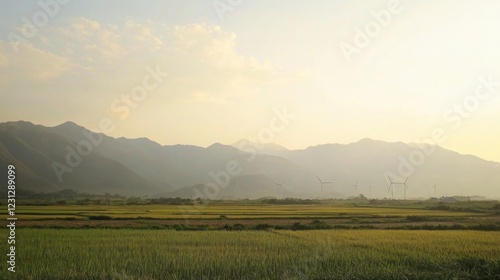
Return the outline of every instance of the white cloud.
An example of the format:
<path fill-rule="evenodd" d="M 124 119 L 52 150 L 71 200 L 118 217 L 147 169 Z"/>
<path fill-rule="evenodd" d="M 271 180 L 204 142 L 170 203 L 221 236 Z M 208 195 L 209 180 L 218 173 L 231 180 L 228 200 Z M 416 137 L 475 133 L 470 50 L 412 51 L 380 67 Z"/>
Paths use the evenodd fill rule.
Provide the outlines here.
<path fill-rule="evenodd" d="M 189 99 L 193 102 L 205 102 L 209 100 L 213 103 L 222 104 L 222 100 L 233 98 L 251 98 L 279 84 L 292 84 L 311 79 L 307 71 L 299 72 L 287 72 L 280 69 L 277 65 L 251 57 L 239 54 L 236 47 L 238 42 L 236 34 L 224 31 L 220 26 L 203 24 L 188 24 L 170 29 L 171 44 L 168 53 L 170 65 L 175 65 L 175 72 L 171 81 L 183 84 L 178 89 L 181 101 L 185 102 Z M 199 92 L 203 92 L 202 99 Z"/>
<path fill-rule="evenodd" d="M 72 20 L 67 26 L 58 28 L 56 33 L 49 29 L 50 34 L 48 36 L 53 37 L 48 40 L 67 46 L 67 54 L 74 53 L 73 59 L 78 60 L 83 63 L 100 61 L 109 64 L 113 63 L 117 59 L 123 58 L 126 53 L 125 49 L 121 43 L 122 38 L 121 31 L 118 27 L 110 25 L 104 26 L 95 21 L 84 18 L 77 18 Z"/>
<path fill-rule="evenodd" d="M 178 82 L 186 82 L 184 90 L 188 96 L 192 96 L 193 101 L 200 100 L 199 92 L 204 92 L 203 96 L 216 96 L 219 98 L 252 96 L 255 92 L 255 87 L 270 82 L 281 74 L 269 63 L 259 61 L 252 57 L 246 57 L 237 53 L 235 48 L 237 36 L 233 33 L 224 32 L 219 26 L 212 26 L 204 24 L 190 24 L 183 26 L 175 26 L 170 33 L 172 40 L 172 48 L 170 52 L 172 64 L 179 66 L 178 71 Z"/>
<path fill-rule="evenodd" d="M 305 79 L 300 74 L 286 73 L 270 63 L 255 58 L 242 55 L 237 51 L 237 37 L 234 33 L 226 32 L 218 25 L 191 24 L 168 27 L 157 25 L 150 21 L 138 22 L 130 18 L 120 25 L 104 24 L 84 18 L 76 18 L 67 21 L 62 25 L 47 27 L 28 45 L 22 45 L 19 54 L 13 53 L 11 46 L 5 42 L 0 45 L 0 64 L 2 68 L 2 81 L 9 81 L 0 83 L 0 92 L 15 92 L 19 101 L 27 105 L 24 111 L 26 115 L 37 113 L 32 119 L 43 119 L 43 112 L 62 110 L 61 104 L 64 100 L 64 115 L 59 118 L 77 120 L 83 116 L 92 116 L 96 118 L 113 115 L 110 111 L 110 105 L 113 100 L 130 93 L 132 88 L 139 84 L 146 73 L 145 67 L 159 68 L 170 73 L 168 80 L 155 90 L 141 106 L 148 110 L 163 110 L 164 104 L 201 104 L 224 105 L 261 94 L 266 86 L 273 87 L 286 81 Z M 43 101 L 32 105 L 34 99 L 43 97 Z M 15 85 L 21 83 L 25 86 L 21 89 Z"/>
<path fill-rule="evenodd" d="M 139 23 L 132 19 L 128 19 L 125 25 L 124 32 L 128 37 L 130 39 L 128 43 L 131 43 L 131 45 L 135 45 L 137 50 L 143 51 L 145 49 L 151 52 L 157 51 L 162 47 L 164 43 L 157 32 L 155 25 L 152 21 L 148 21 L 144 23 Z"/>
<path fill-rule="evenodd" d="M 0 65 L 3 69 L 4 74 L 9 82 L 6 84 L 19 83 L 38 83 L 54 79 L 71 70 L 73 66 L 67 58 L 48 52 L 39 49 L 30 44 L 19 44 L 19 53 L 14 52 L 9 42 L 0 41 Z"/>

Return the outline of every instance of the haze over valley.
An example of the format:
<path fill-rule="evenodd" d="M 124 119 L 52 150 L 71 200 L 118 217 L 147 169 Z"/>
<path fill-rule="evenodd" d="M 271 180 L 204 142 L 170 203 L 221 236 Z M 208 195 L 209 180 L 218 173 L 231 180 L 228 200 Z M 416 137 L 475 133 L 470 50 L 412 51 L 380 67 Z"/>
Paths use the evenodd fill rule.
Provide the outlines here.
<path fill-rule="evenodd" d="M 303 150 L 290 150 L 276 144 L 254 143 L 248 140 L 241 140 L 231 145 L 216 143 L 205 148 L 191 145 L 171 145 L 163 146 L 146 138 L 129 139 L 125 138 L 115 138 L 92 132 L 72 122 L 66 122 L 53 128 L 20 121 L 0 124 L 0 160 L 2 164 L 12 163 L 19 167 L 19 188 L 42 192 L 50 192 L 71 189 L 81 192 L 102 194 L 106 193 L 134 196 L 154 196 L 219 199 L 292 198 L 345 198 L 363 195 L 369 198 L 392 198 L 392 193 L 388 192 L 390 176 L 394 182 L 404 182 L 408 176 L 407 198 L 426 198 L 452 195 L 496 198 L 500 181 L 500 163 L 483 160 L 475 156 L 461 154 L 439 147 L 411 145 L 400 142 L 392 143 L 365 138 L 350 144 L 327 144 L 312 146 Z M 404 199 L 404 185 L 394 185 L 394 198 Z M 319 179 L 333 183 L 321 186 Z"/>

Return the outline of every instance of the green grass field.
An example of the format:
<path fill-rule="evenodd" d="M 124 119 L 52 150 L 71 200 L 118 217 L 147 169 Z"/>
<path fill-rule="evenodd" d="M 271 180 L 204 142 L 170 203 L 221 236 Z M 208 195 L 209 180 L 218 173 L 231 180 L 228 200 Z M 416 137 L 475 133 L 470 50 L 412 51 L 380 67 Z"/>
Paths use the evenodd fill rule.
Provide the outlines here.
<path fill-rule="evenodd" d="M 357 230 L 265 231 L 190 231 L 110 229 L 19 229 L 17 234 L 18 244 L 17 273 L 3 279 L 201 279 L 500 279 L 500 232 L 456 231 Z M 6 262 L 2 262 L 1 269 L 6 272 Z"/>

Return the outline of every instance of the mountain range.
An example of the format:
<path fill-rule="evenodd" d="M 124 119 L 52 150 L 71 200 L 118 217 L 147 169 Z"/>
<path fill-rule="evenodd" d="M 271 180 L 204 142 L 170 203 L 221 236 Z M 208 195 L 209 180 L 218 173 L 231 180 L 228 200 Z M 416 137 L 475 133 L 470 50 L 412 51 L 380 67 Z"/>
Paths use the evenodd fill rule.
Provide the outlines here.
<path fill-rule="evenodd" d="M 164 196 L 194 198 L 200 197 L 236 199 L 269 197 L 336 198 L 355 196 L 362 194 L 367 197 L 391 197 L 389 190 L 389 179 L 396 183 L 407 181 L 407 197 L 422 197 L 456 195 L 478 195 L 496 198 L 500 195 L 500 163 L 487 161 L 471 155 L 464 155 L 436 146 L 427 145 L 421 146 L 399 142 L 391 143 L 369 139 L 365 139 L 349 144 L 329 144 L 314 146 L 301 150 L 290 150 L 275 144 L 263 144 L 242 140 L 232 145 L 214 144 L 206 148 L 187 145 L 164 146 L 145 138 L 134 139 L 116 138 L 93 132 L 72 122 L 67 122 L 54 127 L 47 127 L 23 121 L 0 123 L 0 167 L 5 170 L 8 164 L 13 164 L 17 171 L 17 188 L 45 192 L 69 189 L 90 193 L 107 193 L 134 196 Z M 394 184 L 394 198 L 404 198 L 403 184 Z M 0 172 L 0 180 L 6 181 L 6 172 Z M 331 182 L 321 187 L 319 180 Z"/>

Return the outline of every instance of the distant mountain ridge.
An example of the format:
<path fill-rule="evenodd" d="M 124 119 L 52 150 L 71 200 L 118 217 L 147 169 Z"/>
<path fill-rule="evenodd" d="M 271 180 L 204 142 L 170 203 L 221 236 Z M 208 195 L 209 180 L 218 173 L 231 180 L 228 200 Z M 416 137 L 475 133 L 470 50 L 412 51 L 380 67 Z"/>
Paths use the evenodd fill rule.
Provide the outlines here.
<path fill-rule="evenodd" d="M 106 192 L 130 195 L 147 195 L 172 192 L 183 187 L 212 182 L 212 175 L 225 170 L 229 161 L 237 161 L 243 171 L 241 175 L 255 176 L 256 184 L 260 175 L 268 176 L 272 180 L 278 181 L 285 177 L 300 183 L 303 177 L 312 176 L 293 163 L 283 158 L 266 155 L 251 156 L 233 147 L 220 144 L 214 144 L 206 148 L 185 145 L 163 146 L 146 138 L 135 139 L 115 138 L 93 133 L 82 127 L 70 122 L 53 127 L 45 127 L 26 122 L 11 122 L 0 124 L 0 147 L 6 147 L 0 150 L 0 162 L 2 166 L 12 163 L 21 167 L 22 171 L 19 187 L 39 191 L 51 191 L 67 188 L 88 192 Z M 82 156 L 81 164 L 74 167 L 67 163 L 67 156 L 78 150 L 79 143 L 90 143 L 86 134 L 91 134 L 96 138 L 102 137 L 102 141 L 97 145 L 92 145 L 91 155 Z M 72 170 L 64 173 L 64 167 L 60 168 L 63 180 L 59 181 L 53 167 L 55 162 Z M 51 138 L 46 141 L 40 134 Z M 22 155 L 32 150 L 28 157 Z M 13 142 L 11 138 L 18 140 Z"/>
<path fill-rule="evenodd" d="M 346 195 L 356 195 L 356 191 L 352 185 L 359 181 L 358 189 L 362 189 L 362 193 L 366 195 L 370 193 L 370 187 L 380 189 L 386 188 L 386 192 L 374 192 L 387 197 L 389 183 L 386 175 L 391 174 L 396 182 L 404 181 L 406 176 L 409 176 L 408 184 L 409 190 L 415 197 L 427 197 L 431 195 L 443 196 L 450 194 L 470 195 L 477 194 L 498 198 L 500 194 L 500 163 L 484 160 L 472 155 L 464 155 L 444 149 L 438 146 L 407 144 L 400 142 L 390 143 L 366 138 L 350 144 L 326 144 L 309 147 L 303 150 L 277 150 L 263 149 L 264 153 L 282 157 L 296 163 L 326 180 L 333 181 L 337 186 L 336 190 Z M 430 156 L 424 153 L 423 164 L 413 164 L 410 155 L 423 146 L 434 149 Z M 397 196 L 401 198 L 402 186 L 396 185 Z M 437 190 L 435 194 L 432 185 L 437 184 Z M 400 169 L 413 172 L 399 172 Z"/>
<path fill-rule="evenodd" d="M 206 196 L 231 199 L 269 197 L 289 197 L 316 198 L 322 195 L 317 177 L 334 183 L 324 186 L 323 198 L 355 196 L 361 194 L 370 197 L 389 197 L 387 174 L 395 174 L 394 180 L 405 179 L 397 177 L 403 161 L 418 147 L 400 142 L 392 143 L 368 139 L 345 145 L 339 144 L 328 144 L 310 147 L 303 150 L 290 150 L 275 144 L 264 145 L 241 140 L 231 146 L 216 143 L 206 148 L 186 145 L 163 146 L 146 138 L 132 139 L 111 137 L 90 131 L 72 122 L 67 122 L 54 127 L 46 127 L 28 122 L 18 122 L 0 123 L 0 167 L 14 163 L 18 172 L 18 187 L 32 190 L 45 192 L 69 188 L 83 192 L 106 193 L 141 196 L 146 195 L 158 195 L 188 197 Z M 452 195 L 479 195 L 497 198 L 500 194 L 500 163 L 486 161 L 474 156 L 462 155 L 436 146 L 432 155 L 426 157 L 423 164 L 409 167 L 415 168 L 408 181 L 408 197 L 422 197 Z M 402 198 L 402 186 L 395 186 L 395 197 Z M 5 171 L 0 176 L 0 180 L 5 179 Z M 431 187 L 437 183 L 437 192 Z M 353 185 L 358 181 L 358 191 Z"/>

